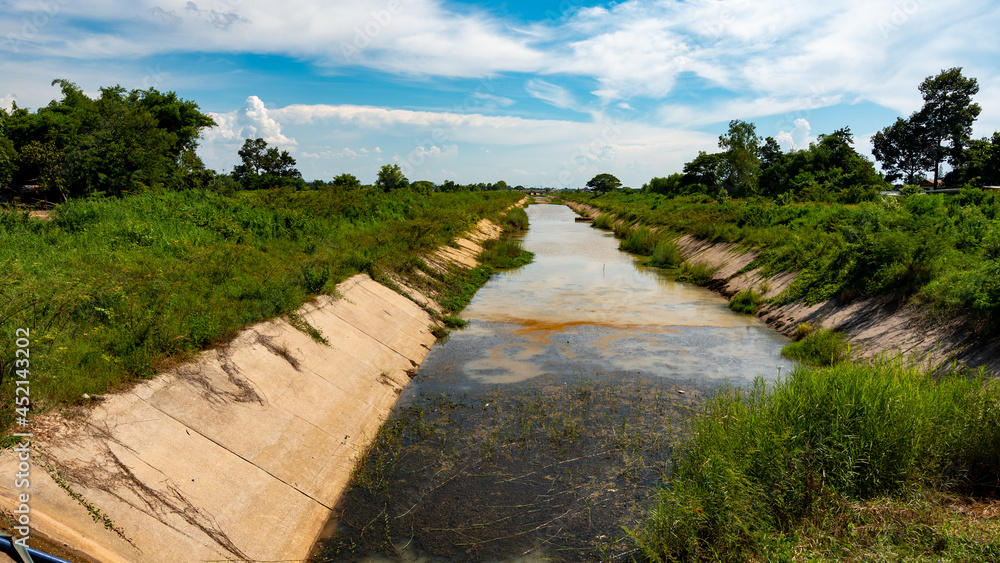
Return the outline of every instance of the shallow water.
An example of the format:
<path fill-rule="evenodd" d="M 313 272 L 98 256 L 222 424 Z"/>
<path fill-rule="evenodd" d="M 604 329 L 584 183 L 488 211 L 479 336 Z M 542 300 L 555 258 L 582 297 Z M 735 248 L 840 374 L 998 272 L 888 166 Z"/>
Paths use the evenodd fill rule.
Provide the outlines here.
<path fill-rule="evenodd" d="M 723 298 L 703 288 L 667 279 L 655 269 L 638 266 L 634 256 L 619 251 L 613 235 L 573 221 L 576 215 L 565 206 L 538 205 L 528 208 L 532 226 L 524 239 L 525 248 L 536 253 L 533 264 L 495 277 L 480 290 L 462 315 L 470 324 L 433 349 L 420 369 L 421 377 L 412 391 L 435 390 L 439 386 L 470 388 L 483 384 L 524 382 L 543 374 L 638 374 L 704 384 L 725 382 L 747 386 L 755 377 L 774 378 L 780 369 L 786 372 L 792 365 L 780 356 L 780 348 L 788 342 L 754 317 L 734 314 Z"/>
<path fill-rule="evenodd" d="M 383 427 L 351 488 L 335 512 L 336 533 L 323 543 L 317 561 L 553 561 L 629 560 L 636 556 L 635 543 L 622 529 L 637 526 L 648 509 L 657 485 L 668 477 L 672 447 L 687 435 L 687 420 L 704 408 L 704 398 L 722 385 L 749 386 L 755 377 L 771 379 L 793 367 L 779 355 L 786 340 L 752 317 L 732 313 L 724 299 L 705 289 L 668 280 L 656 270 L 637 266 L 635 257 L 619 251 L 612 235 L 574 221 L 575 214 L 565 206 L 535 205 L 528 208 L 531 224 L 523 245 L 536 254 L 534 263 L 496 276 L 480 290 L 462 315 L 469 324 L 432 349 L 390 420 Z"/>

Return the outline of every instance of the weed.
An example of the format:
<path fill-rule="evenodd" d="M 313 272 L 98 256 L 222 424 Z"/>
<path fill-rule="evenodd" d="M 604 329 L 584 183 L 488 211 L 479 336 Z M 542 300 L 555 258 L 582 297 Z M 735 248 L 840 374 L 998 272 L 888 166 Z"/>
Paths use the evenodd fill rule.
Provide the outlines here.
<path fill-rule="evenodd" d="M 764 301 L 763 298 L 752 289 L 747 289 L 738 293 L 731 298 L 728 305 L 730 309 L 736 312 L 744 314 L 752 315 L 757 313 Z"/>
<path fill-rule="evenodd" d="M 712 267 L 704 263 L 698 263 L 692 264 L 687 261 L 683 261 L 680 266 L 677 278 L 682 281 L 687 281 L 699 285 L 703 285 L 707 284 L 718 269 L 717 267 Z"/>
<path fill-rule="evenodd" d="M 801 340 L 790 343 L 782 349 L 782 355 L 793 360 L 814 365 L 827 366 L 839 363 L 847 359 L 849 348 L 848 344 L 842 333 L 826 329 L 815 332 L 811 332 Z"/>
<path fill-rule="evenodd" d="M 464 319 L 458 317 L 452 316 L 445 316 L 440 319 L 448 328 L 462 328 L 466 326 L 468 322 Z"/>
<path fill-rule="evenodd" d="M 652 266 L 663 268 L 675 268 L 679 267 L 683 260 L 679 247 L 674 241 L 668 240 L 659 240 L 654 247 L 652 254 L 647 263 Z"/>

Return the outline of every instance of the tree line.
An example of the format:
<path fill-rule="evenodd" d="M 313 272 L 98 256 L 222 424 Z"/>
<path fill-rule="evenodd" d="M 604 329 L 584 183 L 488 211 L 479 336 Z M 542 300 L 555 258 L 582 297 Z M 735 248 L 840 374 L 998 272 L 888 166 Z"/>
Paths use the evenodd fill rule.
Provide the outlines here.
<path fill-rule="evenodd" d="M 263 138 L 247 139 L 238 151 L 240 162 L 228 175 L 206 168 L 196 151 L 202 131 L 217 124 L 192 101 L 182 99 L 173 92 L 160 92 L 154 88 L 128 91 L 120 86 L 101 88 L 97 99 L 88 98 L 76 84 L 59 78 L 51 83 L 60 87 L 62 97 L 33 112 L 14 104 L 10 111 L 0 109 L 0 201 L 28 202 L 42 200 L 61 202 L 71 198 L 90 196 L 120 196 L 152 188 L 175 189 L 209 189 L 222 192 L 290 187 L 297 189 L 340 188 L 366 188 L 388 192 L 403 189 L 425 194 L 435 191 L 500 191 L 525 188 L 509 186 L 504 180 L 493 183 L 460 184 L 449 180 L 439 184 L 425 180 L 410 182 L 395 163 L 382 166 L 374 185 L 364 185 L 352 174 L 342 174 L 329 181 L 304 181 L 295 160 L 288 152 L 269 145 Z"/>
<path fill-rule="evenodd" d="M 955 67 L 926 78 L 918 87 L 924 99 L 923 107 L 906 119 L 901 118 L 872 136 L 873 154 L 884 172 L 877 171 L 873 162 L 855 151 L 853 136 L 848 126 L 820 136 L 805 149 L 784 151 L 773 137 L 760 137 L 753 122 L 731 120 L 727 132 L 720 136 L 718 146 L 724 150 L 714 153 L 700 151 L 694 159 L 684 164 L 682 172 L 652 179 L 641 187 L 643 191 L 671 196 L 705 194 L 715 198 L 760 196 L 782 201 L 836 201 L 851 203 L 874 199 L 894 181 L 915 184 L 932 172 L 934 185 L 938 185 L 942 163 L 950 165 L 950 171 L 943 176 L 942 184 L 955 187 L 980 187 L 1000 184 L 1000 131 L 978 140 L 971 139 L 972 125 L 982 109 L 971 99 L 980 90 L 976 79 L 963 76 L 961 67 Z M 600 174 L 586 184 L 595 191 L 603 192 L 618 188 L 621 183 L 611 174 Z"/>

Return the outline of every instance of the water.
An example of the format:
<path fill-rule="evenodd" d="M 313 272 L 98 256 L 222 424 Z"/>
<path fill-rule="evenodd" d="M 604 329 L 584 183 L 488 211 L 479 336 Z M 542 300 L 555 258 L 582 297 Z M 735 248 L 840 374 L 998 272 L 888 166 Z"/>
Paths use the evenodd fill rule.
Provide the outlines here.
<path fill-rule="evenodd" d="M 403 396 L 392 421 L 384 427 L 352 489 L 337 509 L 337 532 L 324 545 L 320 561 L 437 561 L 628 560 L 636 555 L 635 543 L 621 527 L 639 525 L 657 485 L 668 478 L 672 446 L 685 438 L 688 419 L 703 407 L 705 398 L 721 386 L 749 386 L 756 377 L 771 379 L 792 368 L 779 354 L 786 341 L 755 318 L 731 313 L 724 299 L 700 287 L 669 281 L 659 271 L 638 266 L 635 257 L 617 250 L 617 241 L 609 234 L 574 221 L 575 214 L 565 206 L 537 205 L 528 208 L 531 224 L 523 245 L 536 254 L 533 264 L 497 276 L 481 289 L 462 315 L 470 323 L 433 349 Z"/>

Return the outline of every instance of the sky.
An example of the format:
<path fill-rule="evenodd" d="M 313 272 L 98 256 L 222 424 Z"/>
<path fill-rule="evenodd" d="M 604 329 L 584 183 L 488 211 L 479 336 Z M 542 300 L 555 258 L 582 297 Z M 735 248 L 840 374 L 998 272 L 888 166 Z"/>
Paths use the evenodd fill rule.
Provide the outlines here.
<path fill-rule="evenodd" d="M 381 165 L 398 163 L 410 181 L 505 182 L 513 186 L 576 188 L 600 172 L 615 174 L 626 186 L 639 187 L 651 178 L 677 172 L 700 151 L 718 152 L 718 139 L 734 118 L 755 123 L 759 135 L 775 137 L 785 150 L 803 149 L 819 135 L 850 126 L 859 153 L 871 155 L 870 136 L 923 104 L 917 87 L 924 78 L 956 66 L 981 85 L 975 100 L 984 108 L 972 132 L 978 138 L 1000 130 L 1000 4 L 990 0 L 843 0 L 627 0 L 620 2 L 561 0 L 467 2 L 436 0 L 95 0 L 0 0 L 0 107 L 38 108 L 61 96 L 52 79 L 69 79 L 95 98 L 103 86 L 170 91 L 195 102 L 219 124 L 204 133 L 198 151 L 209 168 L 230 172 L 244 139 L 260 137 L 293 155 L 304 178 L 329 180 L 345 172 L 372 184 Z"/>

